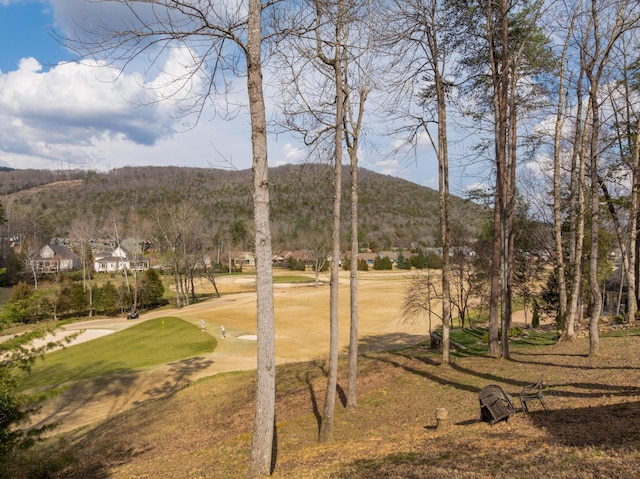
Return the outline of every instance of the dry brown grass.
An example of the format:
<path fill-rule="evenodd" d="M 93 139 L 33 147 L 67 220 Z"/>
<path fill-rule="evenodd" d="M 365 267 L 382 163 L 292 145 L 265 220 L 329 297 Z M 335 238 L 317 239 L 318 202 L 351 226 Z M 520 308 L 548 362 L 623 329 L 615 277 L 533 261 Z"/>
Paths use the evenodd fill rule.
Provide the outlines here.
<path fill-rule="evenodd" d="M 512 360 L 498 360 L 482 357 L 458 358 L 451 367 L 440 366 L 438 356 L 418 346 L 393 353 L 368 353 L 360 359 L 359 406 L 353 414 L 338 408 L 334 441 L 327 445 L 317 445 L 318 423 L 324 395 L 324 361 L 282 365 L 278 369 L 277 421 L 277 445 L 274 478 L 500 478 L 539 477 L 562 478 L 632 478 L 640 468 L 640 360 L 637 354 L 640 344 L 640 333 L 624 338 L 603 338 L 599 358 L 587 358 L 588 340 L 543 347 L 514 347 Z M 50 445 L 42 461 L 67 458 L 69 465 L 50 477 L 90 478 L 242 478 L 248 458 L 252 422 L 254 373 L 242 372 L 219 375 L 196 383 L 176 393 L 142 405 L 101 424 L 72 433 L 62 445 Z M 547 413 L 537 406 L 526 418 L 521 413 L 493 426 L 480 422 L 477 394 L 482 387 L 493 382 L 515 396 L 523 384 L 534 381 L 541 373 L 545 374 Z M 453 424 L 447 433 L 436 431 L 434 414 L 437 407 L 447 407 Z M 341 369 L 340 385 L 345 386 L 344 363 Z"/>
<path fill-rule="evenodd" d="M 426 338 L 425 326 L 399 322 L 404 281 L 402 275 L 364 274 L 361 281 L 361 338 L 363 355 L 359 361 L 358 409 L 351 414 L 339 407 L 336 412 L 334 442 L 318 446 L 317 436 L 324 395 L 326 363 L 328 288 L 276 286 L 276 303 L 278 372 L 276 451 L 273 478 L 490 478 L 548 477 L 553 478 L 635 478 L 640 467 L 640 356 L 640 333 L 620 338 L 602 338 L 600 358 L 587 358 L 588 340 L 543 347 L 514 346 L 512 360 L 497 360 L 484 357 L 460 357 L 449 367 L 441 367 L 438 354 L 415 345 Z M 255 344 L 237 339 L 242 334 L 255 332 L 255 300 L 251 293 L 241 292 L 171 313 L 198 324 L 204 318 L 209 332 L 216 335 L 219 323 L 226 326 L 228 337 L 212 355 L 72 386 L 55 404 L 55 412 L 61 413 L 67 428 L 82 426 L 48 442 L 13 463 L 12 477 L 91 478 L 243 478 L 249 455 L 253 415 L 254 371 L 234 372 L 255 360 Z M 478 391 L 487 384 L 496 383 L 515 396 L 523 384 L 535 381 L 544 372 L 549 413 L 537 408 L 526 417 L 518 415 L 493 427 L 479 421 Z M 435 409 L 447 407 L 453 424 L 448 432 L 435 431 Z M 348 293 L 341 295 L 341 317 L 348 318 Z M 342 363 L 339 386 L 346 387 L 346 368 Z M 221 287 L 244 289 L 247 284 L 236 283 Z M 341 344 L 345 347 L 348 328 L 343 327 Z M 379 352 L 390 347 L 405 347 L 395 352 Z M 340 401 L 344 401 L 344 391 L 339 389 Z"/>

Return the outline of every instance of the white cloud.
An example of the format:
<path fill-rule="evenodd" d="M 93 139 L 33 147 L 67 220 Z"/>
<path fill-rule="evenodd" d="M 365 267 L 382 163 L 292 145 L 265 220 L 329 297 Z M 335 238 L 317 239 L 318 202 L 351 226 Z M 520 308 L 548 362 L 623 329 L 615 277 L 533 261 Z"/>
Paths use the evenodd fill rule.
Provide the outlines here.
<path fill-rule="evenodd" d="M 466 184 L 465 191 L 468 192 L 473 192 L 473 191 L 482 193 L 486 194 L 490 194 L 493 190 L 489 184 L 482 182 L 474 182 L 476 183 L 471 183 L 467 185 Z"/>
<path fill-rule="evenodd" d="M 402 168 L 400 162 L 396 159 L 385 159 L 383 160 L 375 161 L 374 163 L 376 171 L 377 171 L 383 174 L 390 175 L 396 175 Z"/>
<path fill-rule="evenodd" d="M 193 125 L 184 123 L 180 100 L 189 95 L 187 90 L 177 91 L 170 75 L 192 58 L 184 49 L 175 49 L 168 58 L 168 67 L 163 75 L 146 82 L 137 73 L 127 74 L 107 66 L 89 62 L 60 64 L 46 71 L 34 58 L 23 59 L 15 71 L 0 74 L 0 159 L 5 165 L 19 168 L 40 166 L 58 169 L 63 164 L 73 167 L 101 169 L 139 163 L 142 158 L 148 158 L 149 163 L 178 164 L 189 158 L 189 163 L 206 165 L 220 153 L 231 161 L 240 156 L 241 167 L 246 167 L 248 130 L 240 117 L 234 125 L 221 121 L 210 124 L 205 109 L 197 127 L 190 129 Z M 173 149 L 169 145 L 174 138 L 177 144 Z M 189 130 L 179 135 L 175 132 Z M 133 149 L 127 153 L 125 147 Z"/>
<path fill-rule="evenodd" d="M 433 189 L 438 189 L 439 185 L 439 182 L 437 177 L 430 177 L 428 178 L 427 178 L 422 181 L 422 185 Z"/>
<path fill-rule="evenodd" d="M 136 60 L 125 73 L 108 65 L 92 62 L 73 62 L 50 66 L 42 65 L 32 58 L 23 59 L 15 71 L 0 72 L 0 165 L 18 168 L 83 168 L 105 170 L 123 166 L 168 165 L 245 169 L 251 167 L 251 151 L 249 118 L 246 108 L 246 86 L 243 78 L 232 82 L 233 91 L 223 97 L 212 97 L 197 115 L 187 116 L 191 92 L 201 89 L 203 78 L 192 76 L 179 90 L 177 81 L 195 60 L 190 49 L 177 47 L 164 52 L 159 63 L 151 65 Z M 426 144 L 424 134 L 420 135 L 415 146 L 408 148 L 400 143 L 390 144 L 387 138 L 375 134 L 368 129 L 370 149 L 360 151 L 360 165 L 377 172 L 405 178 L 419 184 L 432 185 L 437 171 L 432 148 Z M 122 6 L 109 2 L 87 2 L 83 0 L 50 0 L 57 31 L 67 35 L 78 25 L 92 25 L 99 22 L 112 25 L 121 20 Z M 269 137 L 269 160 L 272 165 L 300 162 L 306 160 L 307 150 L 293 135 L 281 133 Z M 265 71 L 266 108 L 270 118 L 277 118 L 278 110 L 276 88 L 282 72 Z M 381 129 L 375 124 L 368 127 Z"/>
<path fill-rule="evenodd" d="M 296 146 L 291 143 L 284 143 L 282 150 L 282 156 L 281 161 L 286 164 L 287 163 L 297 163 L 304 160 L 306 156 L 304 150 Z"/>

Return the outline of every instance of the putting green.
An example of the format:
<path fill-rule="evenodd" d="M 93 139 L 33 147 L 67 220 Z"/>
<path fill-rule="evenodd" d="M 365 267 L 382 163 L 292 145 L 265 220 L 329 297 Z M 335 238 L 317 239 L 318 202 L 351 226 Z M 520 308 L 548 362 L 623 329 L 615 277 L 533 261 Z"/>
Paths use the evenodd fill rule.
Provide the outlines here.
<path fill-rule="evenodd" d="M 175 317 L 161 317 L 149 320 L 101 338 L 47 354 L 42 361 L 38 361 L 34 367 L 31 376 L 25 378 L 19 386 L 24 389 L 48 386 L 56 386 L 66 382 L 98 377 L 121 372 L 144 368 L 212 352 L 216 348 L 217 340 L 209 334 L 204 333 L 195 325 Z"/>

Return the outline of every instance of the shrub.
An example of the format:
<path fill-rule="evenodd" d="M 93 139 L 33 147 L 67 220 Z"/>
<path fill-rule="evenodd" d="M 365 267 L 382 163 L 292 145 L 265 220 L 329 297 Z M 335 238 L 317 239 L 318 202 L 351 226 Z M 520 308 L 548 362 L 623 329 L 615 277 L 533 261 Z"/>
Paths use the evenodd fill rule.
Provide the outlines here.
<path fill-rule="evenodd" d="M 386 257 L 386 256 L 382 258 L 378 257 L 374 260 L 374 264 L 373 266 L 374 270 L 391 270 L 393 269 L 393 265 L 390 259 L 390 258 Z"/>
<path fill-rule="evenodd" d="M 510 338 L 517 337 L 521 337 L 523 334 L 523 329 L 519 327 L 514 327 L 509 329 L 509 333 L 508 333 Z"/>
<path fill-rule="evenodd" d="M 533 304 L 533 308 L 532 327 L 534 328 L 538 328 L 540 324 L 540 315 L 539 306 L 536 300 L 534 298 Z"/>
<path fill-rule="evenodd" d="M 396 267 L 399 269 L 406 270 L 410 270 L 412 265 L 411 261 L 407 260 L 404 255 L 400 252 L 397 259 Z"/>
<path fill-rule="evenodd" d="M 164 286 L 158 273 L 153 269 L 147 269 L 145 272 L 141 280 L 141 284 L 140 301 L 143 306 L 154 306 L 160 304 L 162 298 L 164 294 Z"/>
<path fill-rule="evenodd" d="M 442 258 L 439 254 L 431 253 L 426 256 L 426 262 L 425 266 L 428 268 L 433 269 L 441 269 L 442 267 Z"/>
<path fill-rule="evenodd" d="M 612 318 L 611 323 L 612 324 L 618 325 L 626 323 L 626 318 L 623 316 L 619 315 Z"/>

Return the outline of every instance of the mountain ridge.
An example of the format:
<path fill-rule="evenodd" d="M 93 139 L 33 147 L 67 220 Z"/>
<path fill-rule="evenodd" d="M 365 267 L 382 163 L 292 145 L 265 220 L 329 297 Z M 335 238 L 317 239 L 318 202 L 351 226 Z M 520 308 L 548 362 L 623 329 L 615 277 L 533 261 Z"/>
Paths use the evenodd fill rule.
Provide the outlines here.
<path fill-rule="evenodd" d="M 121 167 L 107 172 L 83 171 L 16 170 L 0 172 L 5 208 L 10 206 L 14 217 L 39 215 L 48 223 L 44 229 L 53 237 L 67 237 L 72 221 L 79 218 L 91 219 L 99 226 L 114 220 L 130 225 L 143 219 L 153 218 L 159 207 L 187 202 L 201 218 L 203 230 L 215 241 L 231 241 L 230 226 L 238 221 L 250 226 L 252 222 L 252 170 L 228 170 L 188 167 L 152 167 Z M 435 246 L 439 239 L 438 192 L 408 181 L 361 168 L 359 172 L 359 211 L 361 244 L 374 250 L 414 245 Z M 303 248 L 310 235 L 325 235 L 329 233 L 333 193 L 331 165 L 311 163 L 300 165 L 283 165 L 269 169 L 273 241 L 275 246 L 292 249 Z M 487 208 L 452 195 L 451 200 L 452 223 L 472 233 L 477 230 Z M 350 170 L 345 166 L 342 216 L 345 246 L 348 242 L 350 212 Z"/>

